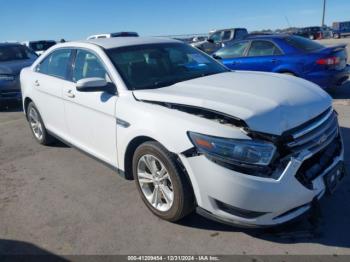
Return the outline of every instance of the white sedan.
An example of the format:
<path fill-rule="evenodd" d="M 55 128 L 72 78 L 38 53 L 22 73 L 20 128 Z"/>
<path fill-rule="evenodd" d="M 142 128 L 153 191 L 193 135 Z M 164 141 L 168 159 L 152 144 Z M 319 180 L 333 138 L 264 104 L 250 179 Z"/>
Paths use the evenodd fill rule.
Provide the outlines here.
<path fill-rule="evenodd" d="M 169 221 L 177 221 L 194 210 L 208 217 L 232 224 L 244 226 L 273 226 L 295 219 L 312 208 L 313 204 L 327 192 L 333 192 L 344 174 L 343 161 L 343 147 L 335 112 L 332 108 L 331 98 L 317 86 L 299 78 L 276 74 L 253 72 L 232 72 L 199 50 L 178 41 L 168 39 L 123 37 L 58 44 L 47 51 L 29 68 L 22 70 L 20 78 L 25 112 L 35 139 L 45 145 L 59 139 L 85 152 L 110 166 L 127 179 L 134 179 L 143 201 L 154 214 Z"/>

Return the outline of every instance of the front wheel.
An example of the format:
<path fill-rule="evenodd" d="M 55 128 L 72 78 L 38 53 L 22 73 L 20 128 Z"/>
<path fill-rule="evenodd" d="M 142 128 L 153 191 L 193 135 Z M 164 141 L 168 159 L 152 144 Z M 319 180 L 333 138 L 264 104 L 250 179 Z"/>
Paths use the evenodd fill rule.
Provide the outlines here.
<path fill-rule="evenodd" d="M 27 118 L 33 135 L 37 142 L 44 145 L 48 145 L 53 143 L 54 139 L 47 131 L 44 124 L 39 112 L 35 106 L 33 102 L 30 102 L 27 108 Z"/>
<path fill-rule="evenodd" d="M 145 142 L 137 148 L 133 157 L 133 173 L 137 188 L 141 196 L 143 201 L 150 210 L 156 215 L 165 220 L 174 222 L 179 220 L 194 210 L 194 195 L 189 181 L 177 162 L 175 156 L 165 149 L 162 145 L 157 142 L 152 141 L 150 142 Z"/>

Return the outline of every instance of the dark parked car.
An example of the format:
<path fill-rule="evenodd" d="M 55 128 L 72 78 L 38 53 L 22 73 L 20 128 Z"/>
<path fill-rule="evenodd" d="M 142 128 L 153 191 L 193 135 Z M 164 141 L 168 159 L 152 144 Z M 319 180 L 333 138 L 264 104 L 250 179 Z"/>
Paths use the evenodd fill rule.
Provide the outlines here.
<path fill-rule="evenodd" d="M 345 21 L 347 22 L 334 22 L 333 25 L 332 30 L 333 28 L 333 34 L 334 38 L 338 38 L 345 37 L 350 35 L 350 21 Z"/>
<path fill-rule="evenodd" d="M 339 45 L 331 47 L 326 47 L 314 41 L 302 37 L 289 35 L 264 35 L 262 36 L 251 36 L 228 47 L 225 47 L 216 52 L 213 56 L 218 59 L 229 68 L 235 70 L 242 70 L 261 71 L 281 73 L 297 76 L 308 80 L 317 84 L 323 88 L 330 88 L 342 85 L 349 77 L 349 65 L 347 65 L 347 58 L 346 45 Z"/>
<path fill-rule="evenodd" d="M 307 27 L 299 29 L 295 34 L 296 35 L 311 39 L 312 40 L 318 40 L 322 39 L 331 38 L 333 37 L 332 32 L 329 28 L 325 27 L 316 26 L 312 27 Z"/>
<path fill-rule="evenodd" d="M 20 44 L 10 43 L 0 43 L 0 107 L 11 101 L 21 101 L 21 92 L 19 80 L 19 75 L 22 68 L 29 66 L 34 62 L 37 56 L 34 52 L 25 46 Z"/>
<path fill-rule="evenodd" d="M 56 44 L 56 41 L 52 40 L 42 40 L 38 41 L 29 41 L 23 42 L 23 44 L 31 49 L 36 52 L 36 54 L 40 55 L 48 49 Z"/>

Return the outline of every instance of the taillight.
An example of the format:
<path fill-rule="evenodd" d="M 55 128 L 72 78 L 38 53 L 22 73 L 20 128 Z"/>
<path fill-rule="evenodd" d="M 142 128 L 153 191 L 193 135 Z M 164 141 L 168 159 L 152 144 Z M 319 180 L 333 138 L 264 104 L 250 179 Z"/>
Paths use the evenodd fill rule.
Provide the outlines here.
<path fill-rule="evenodd" d="M 316 39 L 322 39 L 323 37 L 323 36 L 322 32 L 318 32 L 317 35 Z"/>
<path fill-rule="evenodd" d="M 336 65 L 340 63 L 340 58 L 338 57 L 329 57 L 327 58 L 323 58 L 316 61 L 317 64 L 322 65 Z"/>

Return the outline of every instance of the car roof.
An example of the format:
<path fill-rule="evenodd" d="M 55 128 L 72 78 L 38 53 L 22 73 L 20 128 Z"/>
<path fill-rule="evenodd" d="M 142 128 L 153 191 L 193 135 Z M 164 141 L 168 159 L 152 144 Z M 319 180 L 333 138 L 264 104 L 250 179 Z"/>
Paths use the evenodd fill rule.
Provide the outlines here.
<path fill-rule="evenodd" d="M 32 41 L 28 41 L 26 42 L 32 43 L 47 42 L 57 42 L 54 40 L 34 40 Z"/>
<path fill-rule="evenodd" d="M 18 45 L 22 46 L 22 44 L 15 42 L 2 42 L 4 43 L 0 43 L 0 46 L 20 46 Z"/>
<path fill-rule="evenodd" d="M 89 43 L 97 45 L 105 49 L 110 49 L 114 48 L 130 46 L 148 44 L 169 43 L 183 43 L 180 41 L 168 38 L 152 37 L 117 37 L 113 38 L 93 39 L 91 39 L 77 42 L 84 43 Z"/>

